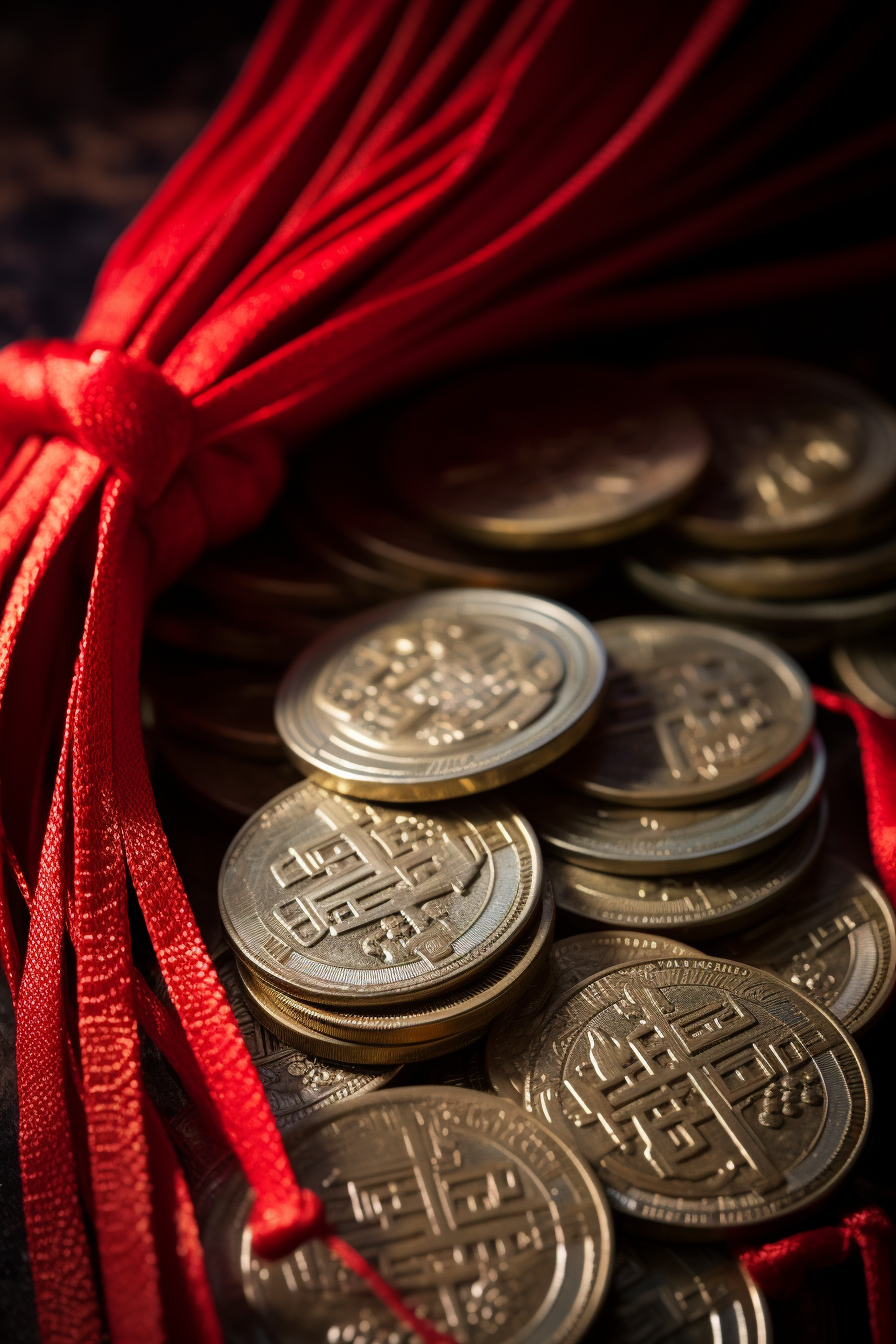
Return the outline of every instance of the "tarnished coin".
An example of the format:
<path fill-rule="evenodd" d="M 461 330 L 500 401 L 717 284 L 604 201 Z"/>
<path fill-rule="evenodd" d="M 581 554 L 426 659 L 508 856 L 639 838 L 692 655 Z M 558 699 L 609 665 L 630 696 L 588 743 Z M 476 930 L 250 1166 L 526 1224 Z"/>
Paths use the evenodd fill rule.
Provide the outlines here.
<path fill-rule="evenodd" d="M 670 617 L 645 616 L 606 620 L 595 625 L 608 656 L 607 692 L 599 720 L 579 744 L 553 767 L 566 784 L 595 797 L 632 805 L 680 807 L 729 796 L 768 779 L 794 759 L 806 742 L 815 718 L 811 687 L 801 668 L 779 650 L 753 636 L 707 624 Z"/>
<path fill-rule="evenodd" d="M 213 813 L 231 820 L 240 820 L 249 817 L 274 796 L 300 779 L 292 763 L 285 759 L 250 759 L 184 739 L 178 735 L 160 732 L 156 740 L 158 752 L 180 784 Z"/>
<path fill-rule="evenodd" d="M 808 818 L 786 841 L 760 854 L 719 871 L 668 876 L 635 876 L 599 872 L 573 864 L 547 854 L 546 867 L 560 909 L 604 924 L 646 930 L 684 933 L 694 938 L 710 937 L 762 917 L 803 878 L 817 857 L 826 826 L 827 804 L 823 796 Z"/>
<path fill-rule="evenodd" d="M 896 927 L 891 903 L 873 880 L 843 859 L 826 853 L 809 880 L 788 900 L 786 911 L 712 946 L 712 951 L 776 974 L 818 1002 L 854 1034 L 866 1029 L 885 1007 L 896 984 Z"/>
<path fill-rule="evenodd" d="M 596 714 L 606 672 L 605 650 L 590 625 L 572 610 L 540 598 L 510 593 L 449 589 L 385 606 L 346 620 L 297 659 L 282 682 L 275 706 L 276 725 L 289 752 L 306 775 L 340 792 L 393 801 L 413 801 L 464 796 L 514 780 L 555 759 L 581 738 Z"/>
<path fill-rule="evenodd" d="M 842 685 L 863 704 L 884 717 L 896 719 L 896 641 L 891 637 L 840 645 L 832 650 L 831 659 L 834 670 Z"/>
<path fill-rule="evenodd" d="M 693 948 L 656 935 L 609 931 L 600 931 L 566 938 L 555 943 L 551 953 L 552 982 L 547 1002 L 517 1007 L 496 1019 L 490 1030 L 485 1051 L 485 1070 L 491 1090 L 522 1105 L 524 1101 L 529 1048 L 533 1040 L 539 1038 L 541 1022 L 576 984 L 609 967 L 658 956 L 674 956 L 701 955 Z"/>
<path fill-rule="evenodd" d="M 746 1270 L 726 1248 L 713 1245 L 665 1245 L 649 1239 L 626 1236 L 619 1239 L 609 1295 L 600 1318 L 600 1344 L 690 1344 L 772 1344 L 772 1325 L 765 1298 Z"/>
<path fill-rule="evenodd" d="M 413 508 L 455 534 L 483 544 L 514 549 L 580 547 L 611 541 L 644 529 L 668 513 L 691 487 L 709 458 L 709 440 L 702 422 L 670 392 L 631 374 L 574 363 L 519 363 L 512 367 L 478 372 L 451 382 L 417 403 L 402 419 L 384 456 L 393 484 Z"/>
<path fill-rule="evenodd" d="M 527 822 L 500 799 L 471 799 L 458 806 L 413 812 L 342 798 L 305 780 L 274 799 L 242 828 L 224 858 L 219 881 L 219 898 L 226 935 L 240 957 L 259 977 L 291 996 L 340 1005 L 395 1004 L 397 999 L 421 999 L 444 993 L 484 971 L 526 927 L 541 903 L 542 865 L 537 841 Z"/>
<path fill-rule="evenodd" d="M 239 755 L 284 761 L 284 750 L 274 724 L 273 707 L 278 683 L 276 677 L 254 669 L 203 664 L 191 666 L 177 661 L 157 661 L 147 680 L 155 707 L 156 722 L 160 728 Z"/>
<path fill-rule="evenodd" d="M 817 801 L 823 783 L 826 759 L 822 741 L 816 732 L 802 755 L 773 779 L 733 799 L 687 808 L 628 807 L 585 797 L 539 778 L 516 791 L 542 842 L 567 861 L 605 873 L 633 874 L 638 877 L 698 872 L 741 862 L 770 848 L 790 834 Z"/>
<path fill-rule="evenodd" d="M 709 466 L 691 500 L 673 521 L 676 529 L 697 543 L 733 550 L 787 548 L 827 544 L 845 531 L 861 537 L 861 520 L 896 483 L 896 416 L 890 407 L 869 390 L 837 374 L 804 365 L 758 359 L 719 359 L 672 365 L 658 372 L 661 379 L 694 405 L 712 429 L 713 451 Z"/>
<path fill-rule="evenodd" d="M 329 1115 L 316 1116 L 287 1138 L 287 1149 L 300 1183 L 323 1198 L 328 1223 L 374 1265 L 378 1272 L 436 1327 L 472 1344 L 572 1344 L 584 1334 L 603 1301 L 613 1265 L 613 1230 L 605 1194 L 575 1152 L 537 1120 L 489 1095 L 454 1088 L 419 1086 L 351 1100 Z M 266 1262 L 253 1251 L 247 1222 L 254 1198 L 241 1174 L 227 1184 L 203 1237 L 211 1285 L 228 1343 L 327 1344 L 349 1339 L 407 1344 L 415 1337 L 320 1241 L 310 1240 L 279 1261 Z"/>
<path fill-rule="evenodd" d="M 694 956 L 637 963 L 603 972 L 573 989 L 545 1020 L 531 1049 L 526 1104 L 578 1147 L 600 1176 L 614 1209 L 673 1233 L 709 1240 L 784 1218 L 821 1201 L 842 1181 L 859 1154 L 869 1123 L 870 1093 L 865 1063 L 849 1033 L 817 1004 L 773 975 L 734 962 Z"/>

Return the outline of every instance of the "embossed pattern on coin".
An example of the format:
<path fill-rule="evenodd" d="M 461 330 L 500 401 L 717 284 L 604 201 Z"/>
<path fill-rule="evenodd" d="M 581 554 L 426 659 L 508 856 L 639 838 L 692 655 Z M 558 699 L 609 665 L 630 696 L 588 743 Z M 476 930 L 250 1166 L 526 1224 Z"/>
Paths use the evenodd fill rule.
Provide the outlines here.
<path fill-rule="evenodd" d="M 328 1116 L 317 1116 L 287 1138 L 287 1149 L 300 1183 L 323 1198 L 328 1220 L 412 1306 L 441 1329 L 473 1344 L 574 1344 L 588 1328 L 603 1300 L 612 1268 L 613 1231 L 605 1194 L 575 1152 L 537 1120 L 491 1096 L 455 1088 L 420 1086 L 349 1101 Z M 312 1344 L 360 1337 L 366 1340 L 407 1344 L 415 1337 L 319 1240 L 308 1241 L 280 1261 L 266 1262 L 253 1253 L 247 1222 L 253 1198 L 241 1175 L 226 1185 L 204 1236 L 212 1289 L 230 1344 L 251 1344 L 261 1328 L 273 1344 L 293 1344 L 298 1336 Z"/>
<path fill-rule="evenodd" d="M 801 669 L 778 650 L 754 637 L 716 626 L 669 617 L 624 617 L 600 622 L 595 626 L 608 654 L 607 692 L 600 719 L 577 747 L 555 764 L 555 771 L 567 784 L 589 795 L 631 805 L 686 806 L 732 795 L 772 776 L 800 751 L 811 730 L 815 715 L 810 684 Z"/>
<path fill-rule="evenodd" d="M 845 860 L 826 853 L 810 878 L 789 898 L 786 911 L 712 946 L 714 954 L 737 959 L 777 975 L 818 1002 L 855 1034 L 869 1026 L 886 1006 L 896 984 L 896 931 L 892 906 L 876 883 Z"/>
<path fill-rule="evenodd" d="M 395 486 L 416 512 L 423 513 L 453 533 L 487 545 L 526 549 L 586 546 L 610 541 L 647 527 L 669 512 L 693 484 L 709 457 L 709 440 L 703 423 L 676 398 L 647 379 L 583 364 L 519 364 L 511 368 L 477 373 L 455 381 L 425 398 L 406 413 L 384 458 Z"/>
<path fill-rule="evenodd" d="M 389 1003 L 437 995 L 482 972 L 526 926 L 541 904 L 542 868 L 538 843 L 527 822 L 502 801 L 472 799 L 456 807 L 410 811 L 346 799 L 305 780 L 271 801 L 242 828 L 223 859 L 218 896 L 227 937 L 241 958 L 261 977 L 288 994 L 325 1003 Z"/>
<path fill-rule="evenodd" d="M 713 436 L 713 452 L 706 472 L 687 507 L 674 519 L 674 527 L 696 542 L 725 549 L 770 549 L 828 543 L 845 523 L 857 524 L 863 511 L 871 509 L 896 484 L 896 417 L 890 407 L 867 389 L 839 375 L 804 365 L 756 359 L 708 359 L 686 364 L 671 365 L 660 371 L 661 379 L 691 401 L 708 422 Z"/>
<path fill-rule="evenodd" d="M 891 637 L 852 643 L 832 649 L 831 660 L 835 673 L 846 689 L 868 708 L 887 718 L 896 718 L 896 641 Z"/>
<path fill-rule="evenodd" d="M 305 774 L 341 792 L 398 801 L 459 797 L 517 779 L 554 759 L 582 736 L 596 713 L 607 669 L 604 650 L 592 627 L 573 611 L 542 599 L 510 593 L 450 590 L 394 603 L 346 621 L 306 651 L 287 673 L 277 698 L 275 716 L 283 742 Z"/>
<path fill-rule="evenodd" d="M 546 869 L 560 908 L 603 924 L 668 932 L 677 931 L 696 938 L 715 935 L 762 916 L 803 878 L 818 855 L 826 826 L 827 804 L 823 796 L 809 818 L 779 846 L 720 871 L 666 876 L 633 876 L 599 872 L 569 863 L 550 854 L 546 856 Z"/>
<path fill-rule="evenodd" d="M 819 797 L 825 770 L 825 752 L 820 737 L 815 732 L 806 751 L 792 764 L 769 781 L 733 799 L 687 808 L 634 808 L 591 799 L 538 780 L 516 790 L 525 814 L 530 816 L 542 841 L 566 861 L 607 873 L 633 874 L 638 877 L 702 871 L 737 863 L 772 847 L 795 829 Z"/>
<path fill-rule="evenodd" d="M 837 1021 L 800 992 L 765 971 L 703 956 L 643 962 L 607 971 L 578 986 L 548 1015 L 531 1049 L 526 1104 L 578 1147 L 600 1176 L 614 1209 L 672 1232 L 708 1240 L 793 1214 L 822 1200 L 844 1178 L 859 1153 L 868 1129 L 870 1096 L 865 1064 L 851 1037 Z"/>

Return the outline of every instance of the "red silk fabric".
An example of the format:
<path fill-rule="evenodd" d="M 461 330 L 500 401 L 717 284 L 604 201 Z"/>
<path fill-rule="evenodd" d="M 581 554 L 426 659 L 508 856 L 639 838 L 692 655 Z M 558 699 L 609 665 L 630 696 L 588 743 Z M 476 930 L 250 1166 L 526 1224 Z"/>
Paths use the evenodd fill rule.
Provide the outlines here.
<path fill-rule="evenodd" d="M 794 264 L 772 256 L 750 270 L 680 273 L 711 249 L 809 214 L 891 170 L 896 123 L 850 126 L 832 149 L 801 150 L 804 126 L 829 109 L 880 39 L 888 17 L 834 0 L 764 7 L 744 0 L 649 1 L 622 7 L 585 0 L 281 0 L 224 105 L 110 254 L 76 342 L 23 342 L 0 354 L 0 573 L 5 601 L 0 638 L 0 781 L 4 898 L 0 903 L 0 953 L 17 1008 L 21 1159 L 26 1218 L 40 1329 L 47 1344 L 97 1344 L 104 1323 L 115 1344 L 219 1340 L 188 1190 L 175 1154 L 142 1085 L 138 1028 L 160 1044 L 210 1126 L 234 1152 L 256 1193 L 252 1230 L 257 1250 L 275 1256 L 318 1234 L 424 1337 L 435 1336 L 346 1244 L 327 1233 L 317 1198 L 297 1188 L 260 1085 L 193 918 L 155 809 L 140 742 L 136 672 L 146 603 L 201 553 L 256 524 L 282 484 L 282 446 L 374 396 L 462 360 L 559 333 L 834 285 L 896 268 L 893 240 L 872 238 Z M 131 882 L 175 1011 L 154 998 L 132 966 L 127 905 Z"/>

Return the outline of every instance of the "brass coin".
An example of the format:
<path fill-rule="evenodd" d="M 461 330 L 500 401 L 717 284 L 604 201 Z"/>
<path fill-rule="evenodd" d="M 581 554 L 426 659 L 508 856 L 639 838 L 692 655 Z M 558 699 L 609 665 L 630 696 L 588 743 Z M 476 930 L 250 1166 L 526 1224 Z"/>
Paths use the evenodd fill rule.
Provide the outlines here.
<path fill-rule="evenodd" d="M 883 637 L 876 640 L 866 640 L 836 647 L 831 651 L 831 661 L 835 672 L 842 685 L 864 705 L 886 718 L 896 718 L 896 640 Z"/>
<path fill-rule="evenodd" d="M 299 780 L 296 770 L 287 759 L 252 759 L 190 741 L 176 735 L 159 732 L 157 739 L 157 751 L 179 783 L 214 813 L 232 820 L 242 820 L 251 816 L 270 799 Z"/>
<path fill-rule="evenodd" d="M 896 928 L 892 906 L 876 883 L 844 859 L 826 854 L 806 884 L 789 898 L 786 911 L 712 946 L 713 953 L 739 960 L 779 976 L 823 1006 L 854 1035 L 868 1027 L 885 1008 L 896 984 Z"/>
<path fill-rule="evenodd" d="M 701 954 L 691 947 L 656 935 L 613 931 L 601 931 L 566 938 L 555 943 L 551 952 L 552 983 L 546 1003 L 535 1003 L 503 1013 L 494 1022 L 488 1035 L 485 1053 L 485 1067 L 490 1090 L 521 1105 L 524 1101 L 530 1043 L 540 1036 L 541 1023 L 578 983 L 609 967 L 658 956 L 671 957 Z"/>
<path fill-rule="evenodd" d="M 261 978 L 290 996 L 355 1008 L 434 997 L 480 974 L 521 934 L 541 906 L 542 864 L 537 841 L 527 822 L 499 799 L 465 801 L 462 805 L 415 812 L 345 799 L 304 780 L 272 800 L 241 829 L 224 858 L 219 881 L 219 900 L 226 936 L 242 960 Z"/>
<path fill-rule="evenodd" d="M 687 806 L 732 795 L 772 777 L 799 754 L 814 723 L 814 704 L 808 678 L 791 659 L 765 642 L 739 632 L 672 617 L 647 616 L 611 619 L 597 623 L 596 629 L 608 653 L 607 693 L 599 720 L 578 746 L 554 765 L 555 772 L 570 786 L 592 796 L 635 806 Z"/>
<path fill-rule="evenodd" d="M 351 1100 L 329 1115 L 315 1116 L 287 1139 L 287 1150 L 299 1182 L 323 1198 L 328 1223 L 357 1249 L 420 1315 L 457 1339 L 480 1344 L 573 1344 L 587 1331 L 605 1296 L 613 1262 L 613 1229 L 605 1194 L 576 1153 L 537 1120 L 489 1095 L 447 1087 L 416 1086 Z M 249 1344 L 262 1338 L 273 1344 L 333 1344 L 334 1340 L 405 1341 L 414 1338 L 377 1297 L 318 1241 L 309 1241 L 279 1261 L 264 1261 L 253 1251 L 247 1223 L 254 1196 L 240 1173 L 224 1188 L 204 1237 L 210 1281 L 228 1344 Z"/>
<path fill-rule="evenodd" d="M 587 798 L 546 782 L 543 776 L 516 791 L 542 842 L 566 861 L 605 873 L 631 874 L 638 877 L 699 872 L 741 862 L 772 847 L 792 832 L 818 800 L 824 777 L 826 758 L 821 738 L 815 732 L 802 756 L 769 781 L 733 799 L 687 808 L 631 807 Z"/>
<path fill-rule="evenodd" d="M 482 1038 L 461 1050 L 456 1050 L 424 1063 L 419 1071 L 419 1079 L 420 1083 L 464 1088 L 484 1092 L 490 1092 L 484 1059 Z M 414 1081 L 418 1080 L 416 1074 Z"/>
<path fill-rule="evenodd" d="M 600 1344 L 728 1344 L 772 1344 L 772 1324 L 764 1296 L 740 1262 L 726 1248 L 715 1245 L 665 1245 L 646 1238 L 627 1236 L 618 1239 L 613 1279 L 600 1320 Z"/>
<path fill-rule="evenodd" d="M 412 508 L 457 535 L 485 545 L 515 549 L 582 547 L 612 541 L 650 526 L 671 511 L 691 487 L 708 460 L 709 444 L 705 428 L 691 411 L 650 380 L 582 363 L 520 363 L 512 367 L 475 373 L 447 384 L 414 405 L 399 423 L 385 452 L 385 464 L 394 486 Z"/>
<path fill-rule="evenodd" d="M 826 370 L 780 361 L 723 358 L 673 365 L 659 371 L 659 378 L 694 405 L 711 428 L 714 449 L 707 471 L 686 508 L 673 520 L 676 530 L 698 543 L 728 550 L 769 550 L 827 544 L 846 531 L 861 537 L 862 519 L 896 483 L 896 414 L 867 388 Z"/>
<path fill-rule="evenodd" d="M 548 855 L 545 862 L 559 908 L 603 924 L 661 932 L 683 932 L 692 937 L 713 936 L 762 917 L 801 881 L 817 857 L 827 822 L 827 802 L 823 796 L 810 815 L 784 842 L 758 855 L 719 871 L 673 876 L 635 876 L 597 872 Z"/>
<path fill-rule="evenodd" d="M 284 749 L 274 726 L 273 706 L 278 683 L 275 677 L 249 668 L 200 665 L 192 666 L 169 662 L 150 671 L 148 683 L 154 704 L 157 724 L 160 728 L 239 755 L 284 761 Z"/>
<path fill-rule="evenodd" d="M 577 1147 L 599 1174 L 614 1210 L 648 1222 L 665 1233 L 710 1240 L 789 1217 L 821 1201 L 843 1180 L 861 1150 L 869 1123 L 870 1095 L 866 1066 L 851 1036 L 838 1021 L 795 988 L 762 971 L 710 956 L 646 961 L 605 971 L 574 988 L 546 1019 L 532 1047 L 525 1104 Z"/>
<path fill-rule="evenodd" d="M 392 1046 L 451 1037 L 485 1026 L 496 1016 L 517 1002 L 530 986 L 544 975 L 553 936 L 555 913 L 553 897 L 546 892 L 539 918 L 480 976 L 467 982 L 449 994 L 428 999 L 417 1005 L 359 1011 L 346 1008 L 330 1008 L 281 994 L 258 979 L 249 968 L 239 964 L 240 978 L 249 985 L 255 1001 L 262 1001 L 301 1030 L 305 1026 L 343 1040 L 363 1044 Z"/>
<path fill-rule="evenodd" d="M 276 725 L 287 748 L 305 775 L 340 792 L 393 801 L 417 801 L 464 796 L 514 780 L 555 759 L 583 736 L 595 716 L 607 669 L 604 650 L 592 627 L 572 610 L 540 598 L 509 593 L 450 589 L 387 605 L 341 623 L 298 658 L 284 678 L 275 705 Z"/>

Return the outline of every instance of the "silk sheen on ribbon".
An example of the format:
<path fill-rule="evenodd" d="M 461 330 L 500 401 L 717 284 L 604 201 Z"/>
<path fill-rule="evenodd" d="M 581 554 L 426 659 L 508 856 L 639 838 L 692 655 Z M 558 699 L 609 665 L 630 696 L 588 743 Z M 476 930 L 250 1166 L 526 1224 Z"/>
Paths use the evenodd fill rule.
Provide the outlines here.
<path fill-rule="evenodd" d="M 256 1250 L 274 1257 L 317 1235 L 430 1344 L 439 1338 L 355 1252 L 327 1229 L 317 1197 L 297 1187 L 258 1079 L 199 933 L 155 809 L 139 735 L 137 668 L 146 604 L 209 545 L 221 545 L 261 520 L 283 483 L 282 447 L 372 397 L 468 358 L 560 333 L 837 284 L 896 268 L 896 247 L 889 238 L 807 259 L 681 279 L 680 268 L 712 247 L 818 210 L 862 176 L 891 172 L 896 123 L 851 128 L 832 150 L 800 151 L 802 129 L 836 102 L 891 18 L 834 0 L 763 7 L 757 0 L 645 0 L 637 7 L 568 0 L 280 0 L 218 114 L 110 253 L 76 342 L 22 342 L 0 354 L 0 564 L 5 600 L 0 637 L 0 779 L 4 898 L 0 903 L 0 954 L 17 1009 L 20 1147 L 27 1229 L 39 1322 L 45 1344 L 97 1344 L 105 1327 L 115 1344 L 219 1341 L 192 1205 L 180 1165 L 141 1081 L 139 1027 L 162 1047 L 210 1129 L 235 1154 L 257 1195 L 251 1220 Z M 881 870 L 894 896 L 892 803 L 872 801 L 894 771 L 896 744 L 846 700 L 860 727 Z M 126 903 L 131 881 L 175 1011 L 154 997 L 133 967 Z M 886 1274 L 869 1281 L 873 1320 L 886 1323 Z M 793 1253 L 810 1264 L 812 1242 Z"/>

